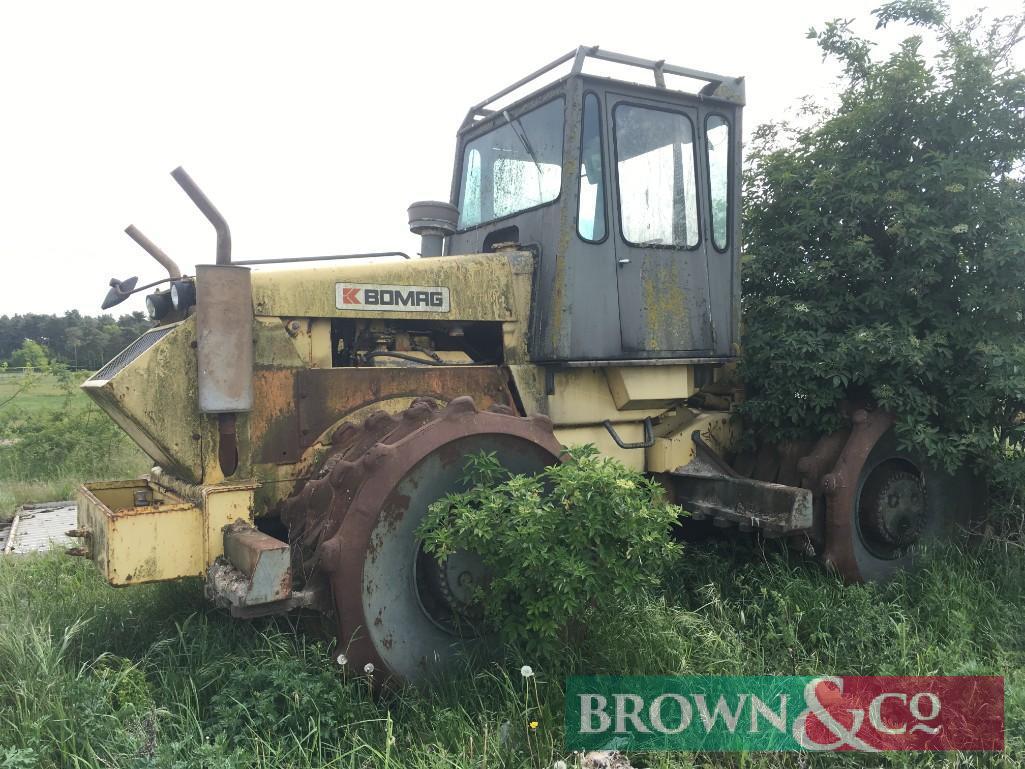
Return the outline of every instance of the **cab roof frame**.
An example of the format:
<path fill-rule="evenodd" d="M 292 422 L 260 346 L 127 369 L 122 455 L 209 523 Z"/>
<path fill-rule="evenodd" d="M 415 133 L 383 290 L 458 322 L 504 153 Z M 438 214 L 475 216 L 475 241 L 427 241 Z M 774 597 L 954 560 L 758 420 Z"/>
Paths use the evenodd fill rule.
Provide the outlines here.
<path fill-rule="evenodd" d="M 489 105 L 529 84 L 543 75 L 572 60 L 573 64 L 570 73 L 538 90 L 543 91 L 575 76 L 584 75 L 583 68 L 585 61 L 589 58 L 652 70 L 655 89 L 678 91 L 702 98 L 720 99 L 735 105 L 743 105 L 745 97 L 744 78 L 725 76 L 700 70 L 668 64 L 663 60 L 650 60 L 610 51 L 601 50 L 598 46 L 580 46 L 544 66 L 471 107 L 468 111 L 460 127 L 459 134 L 478 127 L 537 93 L 530 93 L 502 110 L 487 109 Z M 707 82 L 697 93 L 680 89 L 668 89 L 665 78 L 666 74 Z"/>

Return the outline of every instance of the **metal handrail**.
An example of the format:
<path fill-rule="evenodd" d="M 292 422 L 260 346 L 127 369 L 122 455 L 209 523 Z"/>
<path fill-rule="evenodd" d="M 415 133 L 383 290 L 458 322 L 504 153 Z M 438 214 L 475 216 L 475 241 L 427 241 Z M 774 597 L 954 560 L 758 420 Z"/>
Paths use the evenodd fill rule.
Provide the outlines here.
<path fill-rule="evenodd" d="M 389 251 L 385 252 L 377 252 L 319 256 L 277 258 L 246 260 L 235 260 L 233 264 L 246 266 L 250 265 L 275 264 L 300 262 L 323 261 L 368 258 L 374 258 L 392 256 L 399 256 L 407 260 L 411 258 L 407 253 L 399 251 Z"/>
<path fill-rule="evenodd" d="M 603 50 L 596 46 L 580 46 L 471 107 L 466 116 L 461 127 L 464 128 L 474 123 L 476 118 L 486 118 L 495 112 L 484 109 L 490 104 L 515 91 L 570 60 L 574 61 L 570 74 L 574 75 L 581 74 L 585 60 L 591 58 L 652 70 L 656 87 L 666 88 L 664 75 L 669 74 L 707 82 L 715 88 L 728 81 L 737 81 L 741 79 L 689 68 L 668 64 L 663 60 L 650 60 Z"/>

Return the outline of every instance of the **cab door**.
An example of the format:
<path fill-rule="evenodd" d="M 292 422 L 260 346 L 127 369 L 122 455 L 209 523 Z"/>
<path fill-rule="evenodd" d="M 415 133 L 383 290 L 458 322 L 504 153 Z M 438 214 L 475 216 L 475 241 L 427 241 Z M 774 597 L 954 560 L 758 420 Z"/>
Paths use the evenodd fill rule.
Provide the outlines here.
<path fill-rule="evenodd" d="M 698 108 L 685 105 L 662 103 L 630 94 L 607 93 L 607 124 L 610 128 L 611 173 L 615 192 L 615 250 L 622 348 L 625 357 L 672 357 L 716 354 L 716 338 L 711 316 L 709 246 L 703 231 L 703 196 L 699 193 L 706 188 L 702 158 Z"/>

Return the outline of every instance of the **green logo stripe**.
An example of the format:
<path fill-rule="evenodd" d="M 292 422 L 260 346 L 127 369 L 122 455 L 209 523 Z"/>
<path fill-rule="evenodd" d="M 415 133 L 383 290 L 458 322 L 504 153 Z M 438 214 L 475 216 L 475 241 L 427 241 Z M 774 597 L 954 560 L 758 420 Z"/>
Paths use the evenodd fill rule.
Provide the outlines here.
<path fill-rule="evenodd" d="M 566 716 L 566 749 L 573 750 L 779 751 L 802 750 L 790 730 L 795 718 L 804 707 L 804 688 L 813 678 L 792 676 L 716 677 L 593 676 L 568 678 L 567 683 Z"/>

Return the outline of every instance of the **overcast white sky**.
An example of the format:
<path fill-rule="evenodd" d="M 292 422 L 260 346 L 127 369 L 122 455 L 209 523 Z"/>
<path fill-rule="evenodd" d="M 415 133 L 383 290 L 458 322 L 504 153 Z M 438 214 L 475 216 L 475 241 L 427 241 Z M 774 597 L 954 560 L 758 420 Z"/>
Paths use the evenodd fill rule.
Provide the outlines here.
<path fill-rule="evenodd" d="M 879 0 L 663 2 L 473 2 L 424 4 L 316 2 L 68 2 L 0 0 L 0 314 L 77 310 L 97 315 L 109 278 L 139 275 L 143 283 L 163 277 L 160 268 L 121 232 L 133 222 L 191 273 L 195 264 L 213 260 L 214 232 L 168 175 L 180 163 L 200 184 L 230 222 L 236 259 L 399 249 L 415 253 L 418 240 L 407 231 L 405 208 L 416 199 L 448 199 L 456 127 L 469 106 L 581 43 L 748 79 L 746 127 L 783 116 L 802 94 L 829 95 L 834 73 L 805 34 L 808 27 L 838 16 L 865 18 Z M 992 0 L 987 6 L 1003 13 L 1022 9 L 1021 0 Z M 975 0 L 953 0 L 958 17 L 981 5 Z M 113 310 L 115 314 L 143 308 L 141 294 Z"/>

